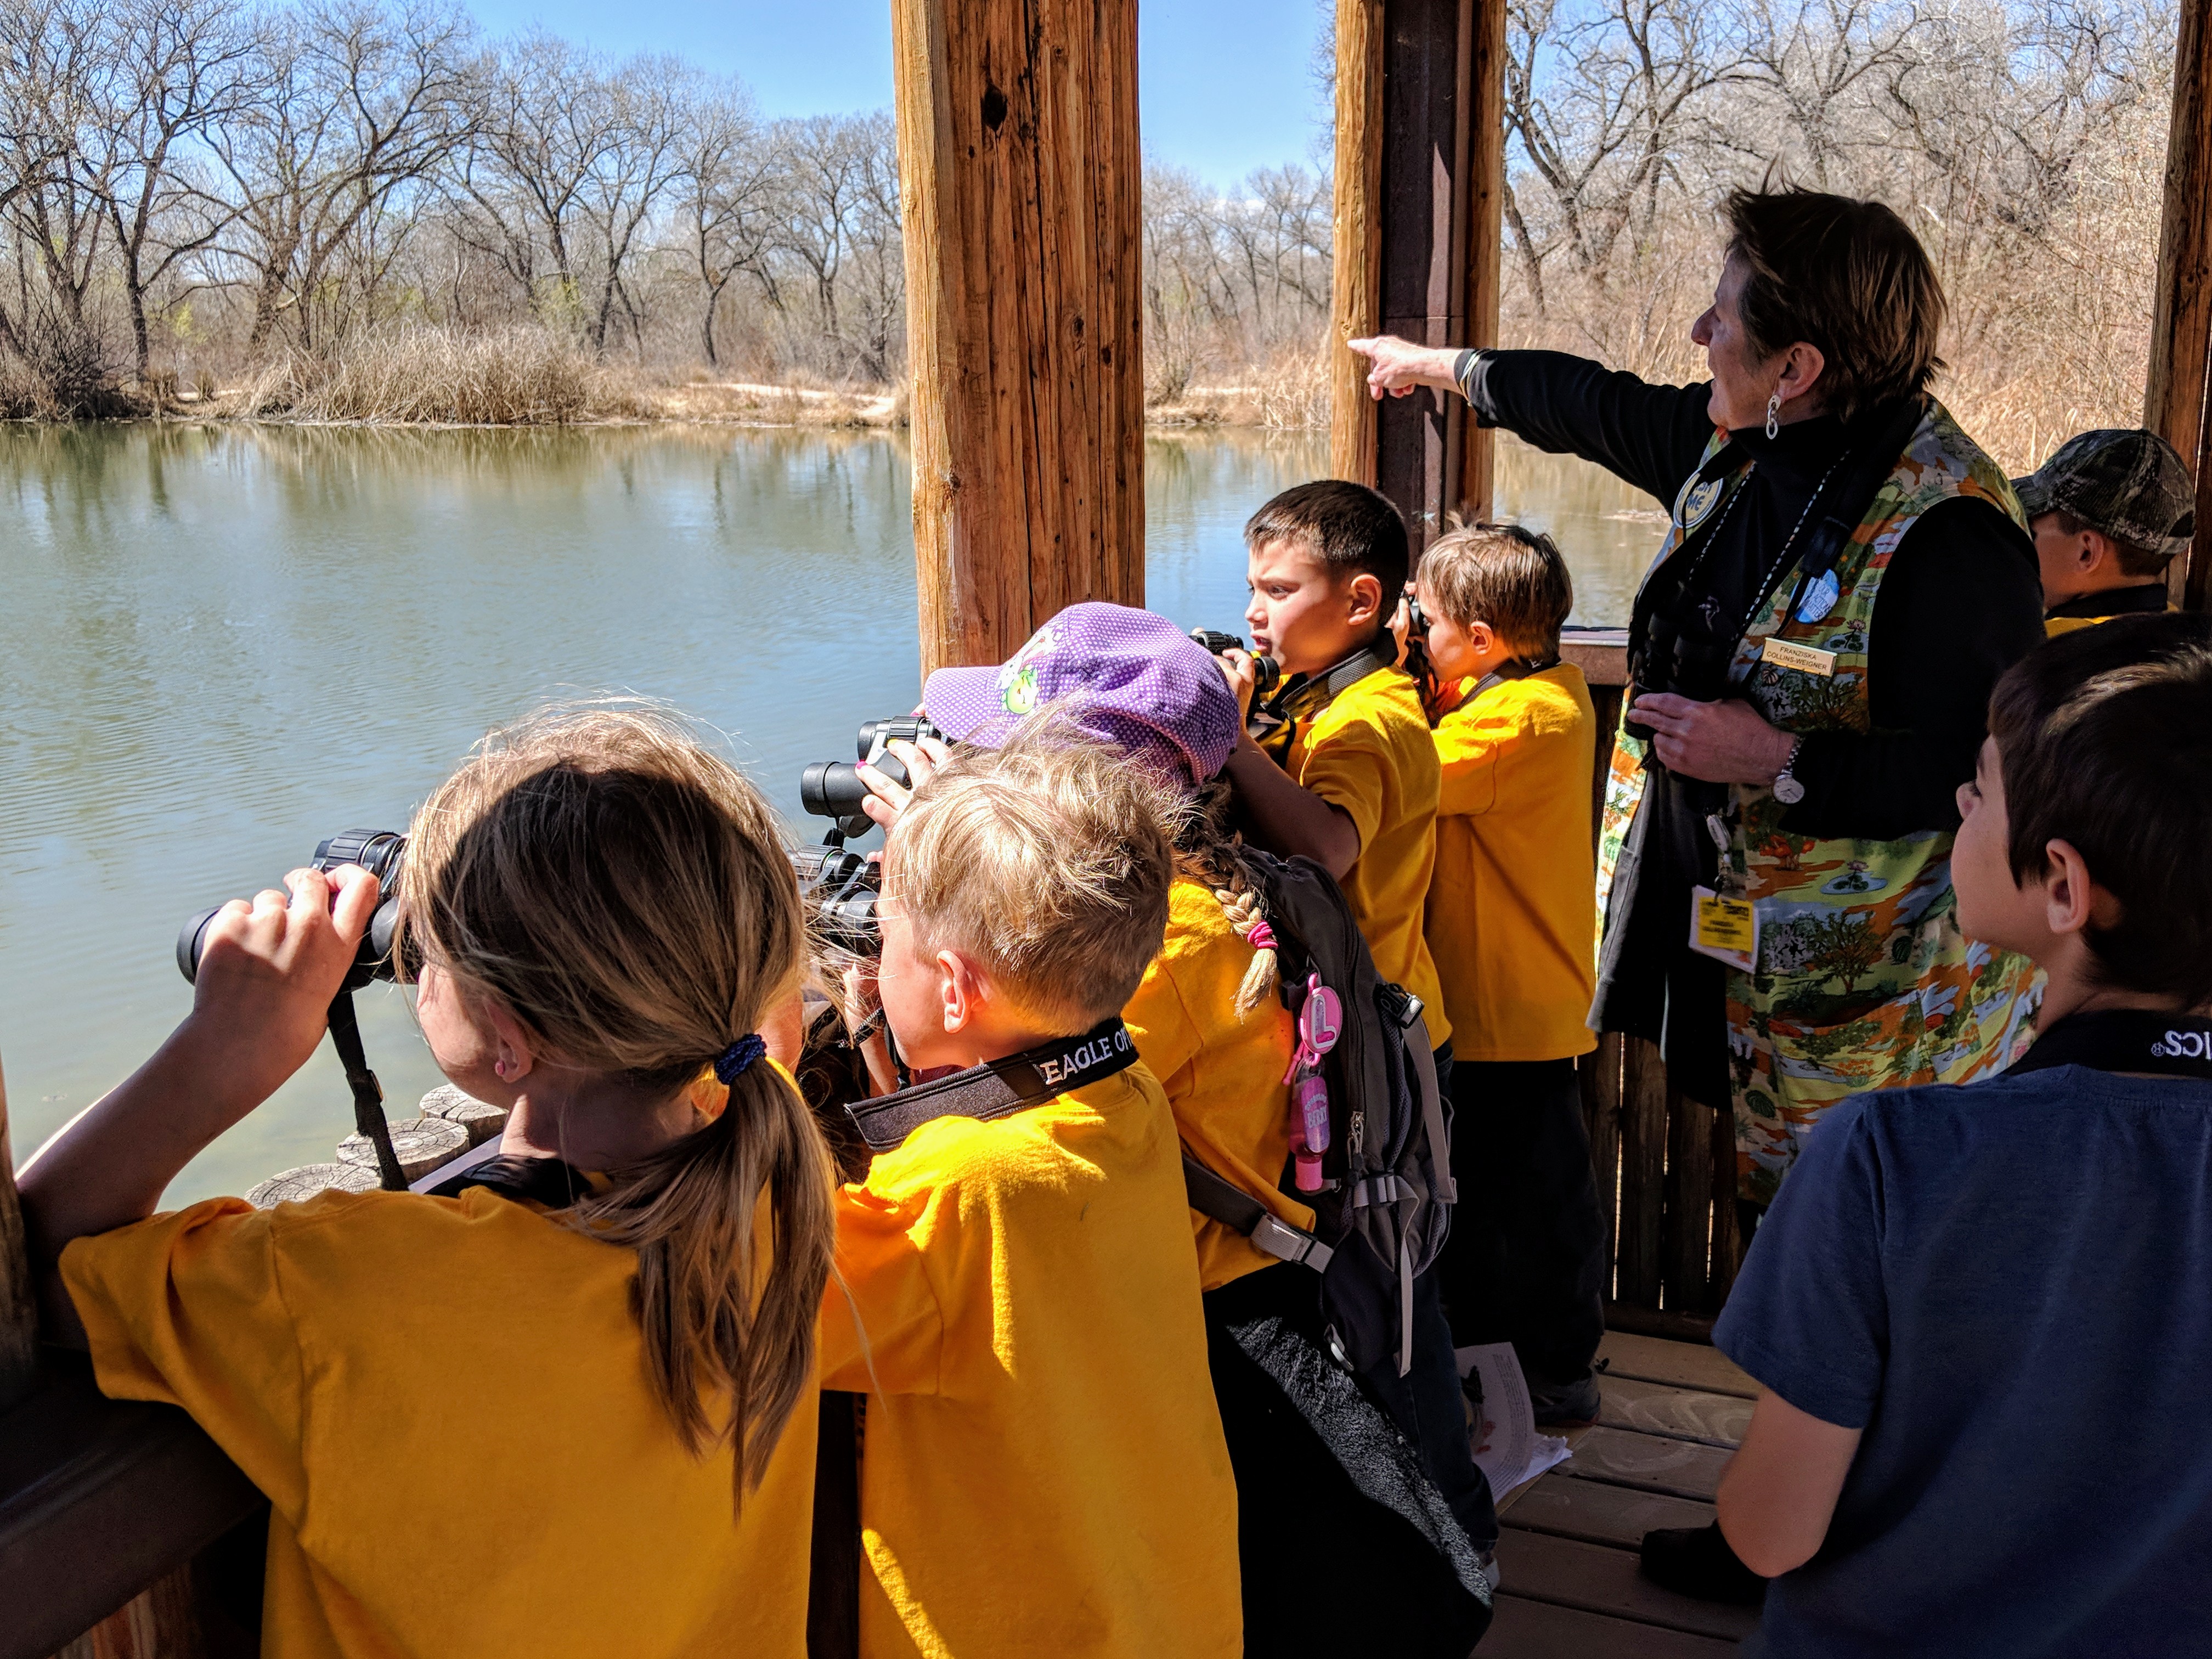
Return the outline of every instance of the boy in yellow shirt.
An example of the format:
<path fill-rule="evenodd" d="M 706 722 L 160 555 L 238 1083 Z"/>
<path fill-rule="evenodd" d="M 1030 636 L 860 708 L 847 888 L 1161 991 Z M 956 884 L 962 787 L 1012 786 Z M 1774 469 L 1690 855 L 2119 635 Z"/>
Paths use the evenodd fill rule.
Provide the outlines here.
<path fill-rule="evenodd" d="M 866 1180 L 840 1194 L 838 1271 L 823 1317 L 823 1386 L 867 1394 L 860 1477 L 862 1655 L 1066 1656 L 1225 1659 L 1242 1651 L 1236 1489 L 1210 1380 L 1198 1271 L 1174 1117 L 1119 1018 L 1164 938 L 1173 869 L 1161 786 L 1110 749 L 1057 734 L 957 752 L 916 788 L 886 841 L 878 990 L 902 1059 L 931 1080 L 854 1109 L 875 1157 Z"/>
<path fill-rule="evenodd" d="M 1276 854 L 1313 857 L 1339 881 L 1382 978 L 1398 983 L 1420 1001 L 1442 1091 L 1450 1091 L 1453 1032 L 1422 925 L 1434 859 L 1440 770 L 1417 684 L 1397 665 L 1388 623 L 1406 584 L 1410 558 L 1405 524 L 1391 501 L 1370 488 L 1340 480 L 1316 480 L 1283 492 L 1262 506 L 1245 526 L 1253 651 L 1276 662 L 1284 678 L 1270 695 L 1258 699 L 1254 654 L 1229 651 L 1224 668 L 1249 717 L 1247 731 L 1226 764 L 1249 840 Z M 1366 1374 L 1402 1419 L 1413 1419 L 1427 1471 L 1472 1539 L 1485 1547 L 1497 1527 L 1490 1493 L 1467 1445 L 1456 1368 L 1432 1270 L 1414 1280 L 1415 1353 L 1407 1375 Z"/>
<path fill-rule="evenodd" d="M 1540 1423 L 1592 1419 L 1598 1405 L 1591 1365 L 1602 1331 L 1603 1236 L 1575 1061 L 1596 1046 L 1585 1018 L 1593 997 L 1596 922 L 1589 803 L 1596 720 L 1582 671 L 1559 659 L 1559 632 L 1573 603 L 1569 572 L 1551 538 L 1510 526 L 1477 525 L 1441 537 L 1422 557 L 1414 586 L 1435 682 L 1433 739 L 1443 772 L 1435 860 L 1425 925 L 1454 1033 L 1455 1169 L 1461 1200 L 1439 1267 L 1443 1301 L 1457 1343 L 1513 1342 Z"/>

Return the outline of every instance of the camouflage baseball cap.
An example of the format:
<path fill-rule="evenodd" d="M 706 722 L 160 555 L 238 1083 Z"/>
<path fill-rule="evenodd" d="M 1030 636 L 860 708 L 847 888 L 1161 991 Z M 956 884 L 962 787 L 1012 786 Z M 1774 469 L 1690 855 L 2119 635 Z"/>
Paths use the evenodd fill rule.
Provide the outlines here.
<path fill-rule="evenodd" d="M 2186 549 L 2193 534 L 2194 483 L 2177 451 L 2158 434 L 2145 429 L 2100 429 L 2081 434 L 2066 442 L 2033 474 L 2013 481 L 2029 519 L 2051 512 L 2065 512 L 2113 538 L 2170 558 Z"/>

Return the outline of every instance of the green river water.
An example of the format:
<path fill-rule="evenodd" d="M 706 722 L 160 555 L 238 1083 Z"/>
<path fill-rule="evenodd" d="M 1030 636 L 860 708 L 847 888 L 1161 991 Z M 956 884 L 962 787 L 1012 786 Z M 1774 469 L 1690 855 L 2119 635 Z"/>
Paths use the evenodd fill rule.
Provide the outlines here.
<path fill-rule="evenodd" d="M 715 728 L 805 840 L 818 827 L 798 817 L 797 775 L 809 760 L 849 757 L 858 721 L 911 707 L 919 680 L 907 453 L 902 435 L 662 428 L 561 432 L 0 426 L 0 1055 L 18 1159 L 149 1054 L 190 1005 L 172 952 L 187 914 L 272 883 L 338 829 L 404 826 L 411 808 L 486 729 L 550 698 L 622 691 L 665 699 Z M 1243 519 L 1268 495 L 1326 469 L 1319 434 L 1156 436 L 1146 460 L 1148 605 L 1184 623 L 1243 632 Z M 1498 508 L 1558 533 L 1576 571 L 1578 623 L 1620 623 L 1664 521 L 1653 502 L 1589 468 L 1504 445 Z M 179 1176 L 171 1202 L 244 1189 L 276 1170 L 326 1159 L 351 1121 L 343 1080 L 326 1043 L 306 1070 Z M 360 997 L 365 1038 L 396 1118 L 438 1079 L 401 991 L 378 986 Z"/>

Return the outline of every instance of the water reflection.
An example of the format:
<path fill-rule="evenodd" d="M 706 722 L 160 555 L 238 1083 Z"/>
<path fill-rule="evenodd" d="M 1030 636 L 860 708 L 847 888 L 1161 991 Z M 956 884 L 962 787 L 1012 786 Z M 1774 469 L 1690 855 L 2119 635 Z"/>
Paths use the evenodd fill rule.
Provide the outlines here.
<path fill-rule="evenodd" d="M 911 706 L 918 676 L 906 448 L 897 435 L 650 428 L 574 432 L 18 426 L 0 429 L 0 1039 L 21 1153 L 148 1054 L 189 1005 L 170 957 L 176 926 L 192 909 L 271 882 L 343 827 L 396 826 L 483 731 L 546 698 L 617 690 L 667 699 L 727 734 L 734 755 L 796 824 L 798 771 L 809 760 L 845 757 L 859 719 Z M 1158 438 L 1147 447 L 1149 603 L 1188 625 L 1241 626 L 1243 518 L 1267 495 L 1326 468 L 1326 444 L 1312 434 Z M 1656 531 L 1607 515 L 1650 503 L 1515 447 L 1501 463 L 1500 508 L 1558 526 L 1577 568 L 1580 619 L 1617 620 Z M 348 1121 L 343 1083 L 326 1048 L 301 1076 L 179 1178 L 172 1200 L 239 1190 L 276 1169 L 325 1158 Z M 438 1080 L 399 994 L 383 988 L 363 998 L 364 1035 L 397 1113 Z"/>

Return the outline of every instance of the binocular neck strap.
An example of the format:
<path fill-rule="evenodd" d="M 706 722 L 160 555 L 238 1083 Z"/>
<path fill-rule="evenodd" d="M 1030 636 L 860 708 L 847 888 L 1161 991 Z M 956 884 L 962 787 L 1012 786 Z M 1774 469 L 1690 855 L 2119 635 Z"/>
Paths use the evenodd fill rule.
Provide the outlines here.
<path fill-rule="evenodd" d="M 369 1140 L 374 1150 L 381 1188 L 389 1191 L 406 1191 L 410 1186 L 398 1160 L 383 1107 L 384 1098 L 380 1082 L 367 1063 L 351 992 L 343 990 L 331 1004 L 328 1018 L 329 1030 L 352 1093 L 356 1130 Z"/>

